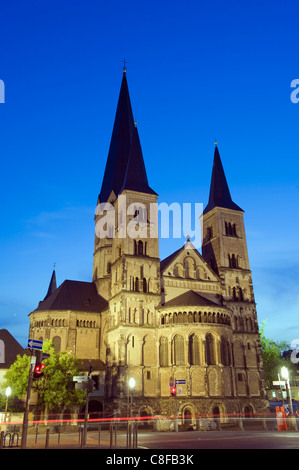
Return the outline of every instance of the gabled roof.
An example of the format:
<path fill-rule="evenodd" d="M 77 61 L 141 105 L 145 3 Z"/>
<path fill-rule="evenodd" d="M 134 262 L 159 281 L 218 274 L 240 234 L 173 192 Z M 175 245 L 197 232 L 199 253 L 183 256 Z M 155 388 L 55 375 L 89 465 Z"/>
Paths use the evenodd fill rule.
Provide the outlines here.
<path fill-rule="evenodd" d="M 18 342 L 9 332 L 8 330 L 4 329 L 0 329 L 0 340 L 3 341 L 4 351 L 1 346 L 0 351 L 0 369 L 8 369 L 15 361 L 18 355 L 22 355 L 26 354 L 26 351 Z M 4 352 L 4 357 L 2 356 L 3 352 Z"/>
<path fill-rule="evenodd" d="M 179 254 L 185 249 L 185 244 L 184 246 L 177 250 L 166 258 L 160 262 L 160 266 L 161 272 L 164 272 L 166 269 Z"/>
<path fill-rule="evenodd" d="M 220 305 L 206 298 L 202 295 L 192 290 L 190 290 L 166 302 L 163 306 L 163 308 L 169 307 L 190 306 L 204 306 L 209 307 L 209 306 L 213 307 L 217 306 L 218 308 L 219 306 Z"/>
<path fill-rule="evenodd" d="M 101 312 L 108 308 L 108 302 L 103 297 L 98 294 L 95 284 L 91 282 L 86 282 L 66 280 L 48 297 L 43 301 L 39 303 L 38 308 L 34 311 L 57 310 L 70 310 L 86 312 Z"/>
<path fill-rule="evenodd" d="M 245 212 L 232 201 L 229 189 L 223 168 L 218 148 L 216 143 L 214 157 L 210 190 L 208 205 L 206 207 L 203 212 L 203 214 L 207 213 L 215 207 L 221 207 L 235 210 Z"/>
<path fill-rule="evenodd" d="M 176 251 L 160 262 L 160 264 L 161 274 L 165 273 L 167 269 L 181 254 L 185 252 L 187 256 L 187 251 L 190 250 L 188 251 L 195 254 L 195 255 L 198 259 L 199 263 L 204 267 L 204 269 L 210 273 L 211 277 L 216 278 L 216 280 L 219 280 L 217 275 L 213 270 L 207 263 L 202 256 L 190 241 L 188 240 L 181 248 Z"/>

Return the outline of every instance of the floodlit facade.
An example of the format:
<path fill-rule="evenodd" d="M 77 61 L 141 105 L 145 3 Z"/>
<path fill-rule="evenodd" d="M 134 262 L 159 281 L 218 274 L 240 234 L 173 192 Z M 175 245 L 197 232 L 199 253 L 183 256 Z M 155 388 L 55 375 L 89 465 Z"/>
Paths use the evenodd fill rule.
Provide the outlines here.
<path fill-rule="evenodd" d="M 179 415 L 195 421 L 197 415 L 219 414 L 223 420 L 233 414 L 263 413 L 268 406 L 265 388 L 261 348 L 252 280 L 249 263 L 242 209 L 232 201 L 217 145 L 215 149 L 209 199 L 201 217 L 203 239 L 201 254 L 190 240 L 161 262 L 159 255 L 158 218 L 158 194 L 149 186 L 136 124 L 133 116 L 126 75 L 124 70 L 109 152 L 95 217 L 95 235 L 92 282 L 65 281 L 57 288 L 54 270 L 47 296 L 30 315 L 30 339 L 53 339 L 56 350 L 69 350 L 87 362 L 91 358 L 94 376 L 98 375 L 104 396 L 95 392 L 94 397 L 105 409 L 127 415 L 130 409 L 129 398 L 133 393 L 134 415 L 172 415 L 175 411 L 175 402 L 170 393 L 171 384 L 177 384 L 177 403 Z M 128 385 L 130 377 L 135 379 L 135 387 L 131 391 Z"/>

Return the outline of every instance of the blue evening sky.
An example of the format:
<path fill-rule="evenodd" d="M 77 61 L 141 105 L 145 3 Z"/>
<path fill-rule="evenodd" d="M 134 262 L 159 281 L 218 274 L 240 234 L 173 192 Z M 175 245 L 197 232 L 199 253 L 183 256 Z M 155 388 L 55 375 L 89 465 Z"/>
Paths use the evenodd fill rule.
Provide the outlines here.
<path fill-rule="evenodd" d="M 65 0 L 1 0 L 0 78 L 5 84 L 5 103 L 0 104 L 1 212 L 0 328 L 7 328 L 23 346 L 27 345 L 29 322 L 28 315 L 45 296 L 55 261 L 58 285 L 66 279 L 91 281 L 94 237 L 94 213 L 106 162 L 122 75 L 122 58 L 128 60 L 127 75 L 134 116 L 137 123 L 150 185 L 159 195 L 159 202 L 200 202 L 207 205 L 214 149 L 216 139 L 234 202 L 245 210 L 245 225 L 259 321 L 267 320 L 266 335 L 271 339 L 291 341 L 299 337 L 299 260 L 298 239 L 299 151 L 298 128 L 299 105 L 291 101 L 291 81 L 299 78 L 298 19 L 299 7 L 296 1 L 239 1 L 165 0 L 139 1 Z M 184 244 L 184 238 L 160 241 L 160 258 L 164 258 Z"/>

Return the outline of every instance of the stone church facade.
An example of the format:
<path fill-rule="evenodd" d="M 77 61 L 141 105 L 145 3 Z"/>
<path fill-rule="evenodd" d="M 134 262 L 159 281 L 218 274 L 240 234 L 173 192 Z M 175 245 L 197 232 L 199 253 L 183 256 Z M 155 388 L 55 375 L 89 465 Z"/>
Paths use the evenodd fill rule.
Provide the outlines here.
<path fill-rule="evenodd" d="M 125 416 L 130 412 L 129 397 L 134 394 L 134 415 L 174 415 L 176 402 L 170 393 L 170 384 L 178 380 L 182 382 L 177 387 L 177 405 L 179 414 L 194 420 L 196 416 L 218 414 L 224 420 L 234 414 L 240 415 L 264 412 L 268 405 L 265 388 L 261 348 L 252 280 L 249 263 L 242 209 L 232 201 L 217 145 L 215 149 L 209 201 L 201 217 L 203 238 L 201 255 L 188 238 L 182 247 L 162 261 L 159 257 L 159 239 L 157 235 L 157 195 L 148 182 L 137 128 L 133 118 L 126 73 L 124 69 L 108 157 L 95 217 L 95 237 L 92 282 L 65 281 L 57 288 L 54 270 L 46 297 L 30 315 L 30 339 L 52 339 L 56 350 L 70 350 L 87 365 L 91 358 L 94 377 L 98 376 L 105 395 L 98 399 L 106 410 L 117 411 Z M 128 382 L 132 376 L 135 380 L 134 391 L 129 390 Z M 125 230 L 131 225 L 130 234 Z"/>

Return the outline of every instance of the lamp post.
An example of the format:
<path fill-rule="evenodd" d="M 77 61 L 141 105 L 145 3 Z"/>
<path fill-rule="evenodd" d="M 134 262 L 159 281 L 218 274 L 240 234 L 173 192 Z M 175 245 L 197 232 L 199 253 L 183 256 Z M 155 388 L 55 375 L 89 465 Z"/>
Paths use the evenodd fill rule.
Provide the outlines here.
<path fill-rule="evenodd" d="M 4 423 L 6 423 L 7 417 L 8 401 L 8 399 L 11 394 L 11 387 L 7 387 L 5 391 L 6 399 L 5 412 L 4 419 Z"/>
<path fill-rule="evenodd" d="M 288 370 L 284 365 L 281 369 L 281 373 L 282 377 L 286 382 L 287 387 L 287 392 L 288 400 L 290 407 L 290 415 L 294 421 L 294 423 L 293 423 L 296 430 L 297 430 L 297 425 L 296 418 L 294 418 L 293 411 L 292 399 L 290 386 L 289 379 L 289 374 Z"/>
<path fill-rule="evenodd" d="M 136 383 L 134 378 L 130 378 L 129 381 L 129 388 L 131 391 L 131 398 L 130 415 L 132 418 L 133 414 L 133 391 Z"/>
<path fill-rule="evenodd" d="M 288 399 L 290 406 L 290 412 L 292 416 L 293 414 L 293 410 L 291 393 L 290 388 L 289 379 L 289 375 L 288 370 L 284 365 L 281 369 L 281 373 L 282 377 L 286 382 L 287 388 Z"/>

